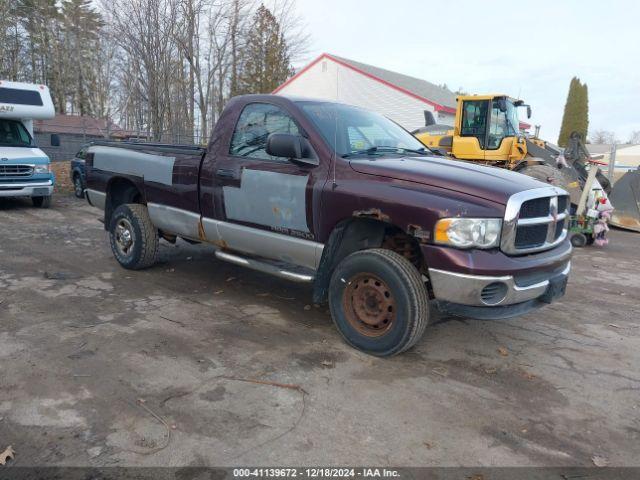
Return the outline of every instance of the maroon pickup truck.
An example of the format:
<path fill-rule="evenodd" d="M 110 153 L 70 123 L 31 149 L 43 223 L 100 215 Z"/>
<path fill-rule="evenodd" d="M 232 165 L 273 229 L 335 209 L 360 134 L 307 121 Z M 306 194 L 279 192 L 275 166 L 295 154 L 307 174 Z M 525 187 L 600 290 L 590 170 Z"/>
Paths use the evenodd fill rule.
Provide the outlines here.
<path fill-rule="evenodd" d="M 160 238 L 173 243 L 179 237 L 187 241 L 212 244 L 217 258 L 291 280 L 312 283 L 314 303 L 329 302 L 333 322 L 349 344 L 373 355 L 388 356 L 407 350 L 421 337 L 434 308 L 446 314 L 483 319 L 505 318 L 520 315 L 563 296 L 570 268 L 571 247 L 567 237 L 568 193 L 515 172 L 439 158 L 397 124 L 375 113 L 338 103 L 264 95 L 250 95 L 231 99 L 215 128 L 207 148 L 154 144 L 116 143 L 93 144 L 87 151 L 87 198 L 91 204 L 104 210 L 104 222 L 115 258 L 124 268 L 137 269 L 153 266 Z"/>

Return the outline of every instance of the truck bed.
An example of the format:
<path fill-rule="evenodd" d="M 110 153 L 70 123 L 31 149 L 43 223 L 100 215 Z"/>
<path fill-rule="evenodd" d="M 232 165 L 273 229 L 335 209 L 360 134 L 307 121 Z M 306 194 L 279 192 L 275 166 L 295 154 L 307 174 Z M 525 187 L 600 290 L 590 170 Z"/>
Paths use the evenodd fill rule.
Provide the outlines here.
<path fill-rule="evenodd" d="M 143 193 L 145 202 L 155 202 L 196 213 L 199 213 L 198 185 L 200 164 L 206 152 L 206 148 L 192 145 L 180 145 L 156 143 L 99 141 L 92 143 L 88 150 L 87 159 L 87 170 L 88 174 L 87 189 L 90 201 L 100 205 L 104 199 L 104 194 L 110 181 L 114 178 L 127 179 Z"/>

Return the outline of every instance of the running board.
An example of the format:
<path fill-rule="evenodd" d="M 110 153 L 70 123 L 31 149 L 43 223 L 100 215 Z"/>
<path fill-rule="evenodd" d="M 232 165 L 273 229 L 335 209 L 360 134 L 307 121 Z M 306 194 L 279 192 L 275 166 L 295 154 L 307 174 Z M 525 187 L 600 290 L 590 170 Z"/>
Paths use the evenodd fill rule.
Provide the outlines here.
<path fill-rule="evenodd" d="M 292 281 L 306 283 L 314 281 L 314 275 L 306 273 L 300 273 L 284 269 L 275 264 L 270 263 L 266 261 L 243 257 L 218 250 L 215 252 L 215 256 L 220 259 L 228 262 L 247 267 L 251 269 L 283 278 Z"/>

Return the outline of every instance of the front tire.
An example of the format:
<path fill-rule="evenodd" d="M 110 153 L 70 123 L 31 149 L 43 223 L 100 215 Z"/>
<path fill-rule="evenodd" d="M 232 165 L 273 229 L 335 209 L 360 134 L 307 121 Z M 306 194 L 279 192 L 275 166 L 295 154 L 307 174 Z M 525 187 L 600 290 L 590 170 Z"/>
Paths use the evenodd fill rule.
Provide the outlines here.
<path fill-rule="evenodd" d="M 123 204 L 116 208 L 112 215 L 109 229 L 111 249 L 116 260 L 125 268 L 135 270 L 147 268 L 154 265 L 157 255 L 159 240 L 158 231 L 152 223 L 147 210 L 146 206 L 138 204 Z"/>
<path fill-rule="evenodd" d="M 370 249 L 356 252 L 345 258 L 334 271 L 329 285 L 329 301 L 332 318 L 338 330 L 348 344 L 368 354 L 383 357 L 395 355 L 412 347 L 422 336 L 429 320 L 428 296 L 421 275 L 411 262 L 404 257 L 392 251 L 383 249 Z"/>
<path fill-rule="evenodd" d="M 44 196 L 32 197 L 32 202 L 35 208 L 49 208 L 51 205 L 51 195 L 47 196 Z"/>

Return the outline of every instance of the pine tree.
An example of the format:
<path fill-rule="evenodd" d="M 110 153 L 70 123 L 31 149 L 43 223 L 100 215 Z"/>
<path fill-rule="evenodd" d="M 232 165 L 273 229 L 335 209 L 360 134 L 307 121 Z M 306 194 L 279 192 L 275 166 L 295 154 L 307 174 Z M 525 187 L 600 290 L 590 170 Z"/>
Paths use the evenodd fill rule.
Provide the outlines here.
<path fill-rule="evenodd" d="M 283 33 L 277 20 L 270 10 L 261 4 L 254 16 L 252 23 L 253 27 L 248 33 L 244 55 L 245 61 L 240 72 L 238 93 L 269 93 L 286 80 L 294 73 L 290 63 L 289 49 Z"/>
<path fill-rule="evenodd" d="M 92 93 L 95 88 L 95 53 L 98 49 L 99 31 L 104 24 L 99 13 L 94 10 L 91 0 L 64 0 L 62 4 L 61 14 L 62 18 L 66 52 L 74 61 L 74 68 L 68 72 L 70 87 L 68 94 L 71 98 L 71 103 L 81 115 L 90 115 L 94 113 Z"/>
<path fill-rule="evenodd" d="M 574 130 L 581 134 L 583 139 L 586 139 L 588 128 L 588 88 L 586 84 L 582 84 L 578 77 L 573 77 L 571 81 L 566 103 L 564 109 L 562 124 L 558 140 L 558 145 L 563 147 L 567 145 L 568 138 Z"/>

